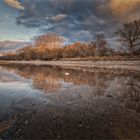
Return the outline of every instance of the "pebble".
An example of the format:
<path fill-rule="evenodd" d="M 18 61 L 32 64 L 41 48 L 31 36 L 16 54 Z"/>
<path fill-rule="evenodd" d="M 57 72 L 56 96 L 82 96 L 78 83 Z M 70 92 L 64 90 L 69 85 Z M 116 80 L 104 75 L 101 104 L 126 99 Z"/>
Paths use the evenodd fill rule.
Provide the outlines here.
<path fill-rule="evenodd" d="M 82 127 L 82 124 L 77 125 L 80 127 Z"/>
<path fill-rule="evenodd" d="M 28 124 L 28 121 L 25 121 L 25 124 Z"/>
<path fill-rule="evenodd" d="M 110 125 L 113 126 L 113 122 L 110 122 Z"/>
<path fill-rule="evenodd" d="M 105 95 L 108 97 L 114 97 L 111 95 Z"/>

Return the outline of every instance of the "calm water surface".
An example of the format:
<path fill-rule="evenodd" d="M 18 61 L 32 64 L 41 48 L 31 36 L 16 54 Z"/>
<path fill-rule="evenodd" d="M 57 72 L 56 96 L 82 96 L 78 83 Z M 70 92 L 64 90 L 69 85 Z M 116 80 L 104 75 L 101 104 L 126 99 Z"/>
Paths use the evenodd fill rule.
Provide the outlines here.
<path fill-rule="evenodd" d="M 42 66 L 20 65 L 1 65 L 0 68 L 0 139 L 42 139 L 95 139 L 99 140 L 101 139 L 105 140 L 114 139 L 118 140 L 131 139 L 135 140 L 140 139 L 140 74 L 137 72 L 131 72 L 118 70 L 116 71 L 112 70 L 82 69 L 78 68 L 74 69 L 69 69 L 58 67 Z"/>

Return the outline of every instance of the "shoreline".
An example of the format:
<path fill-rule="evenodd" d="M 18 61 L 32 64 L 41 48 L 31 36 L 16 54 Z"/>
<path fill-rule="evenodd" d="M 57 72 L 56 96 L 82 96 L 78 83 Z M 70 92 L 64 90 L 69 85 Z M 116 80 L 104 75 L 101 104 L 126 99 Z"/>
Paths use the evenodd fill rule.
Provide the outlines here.
<path fill-rule="evenodd" d="M 129 70 L 136 71 L 140 71 L 140 61 L 38 61 L 40 60 L 32 61 L 6 61 L 0 60 L 0 65 L 5 64 L 23 64 L 38 65 L 38 66 L 41 65 L 59 66 L 70 67 L 70 68 L 72 67 L 89 68 L 99 68 L 112 69 Z"/>

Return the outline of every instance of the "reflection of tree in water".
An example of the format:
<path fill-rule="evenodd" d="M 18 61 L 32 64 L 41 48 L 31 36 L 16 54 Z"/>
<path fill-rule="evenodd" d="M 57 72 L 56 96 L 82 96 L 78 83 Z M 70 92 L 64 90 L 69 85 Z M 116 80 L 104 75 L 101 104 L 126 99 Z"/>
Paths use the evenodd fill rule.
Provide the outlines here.
<path fill-rule="evenodd" d="M 118 71 L 110 70 L 106 70 L 102 69 L 98 70 L 95 69 L 91 71 L 83 71 L 82 69 L 76 70 L 78 69 L 68 69 L 57 67 L 45 66 L 25 65 L 21 65 L 17 64 L 19 65 L 6 65 L 5 67 L 8 69 L 13 69 L 15 72 L 16 73 L 22 76 L 27 79 L 32 79 L 34 87 L 45 92 L 52 92 L 60 90 L 62 87 L 63 89 L 63 83 L 72 83 L 77 86 L 88 85 L 90 89 L 91 87 L 94 95 L 104 95 L 105 93 L 114 94 L 114 93 L 119 94 L 119 93 L 122 95 L 123 90 L 126 86 L 125 80 L 130 77 L 130 73 Z M 70 74 L 71 75 L 67 76 L 65 74 L 66 72 Z"/>
<path fill-rule="evenodd" d="M 66 83 L 72 83 L 75 85 L 81 86 L 82 85 L 88 85 L 91 87 L 95 87 L 94 89 L 94 93 L 99 94 L 101 94 L 100 95 L 104 93 L 104 89 L 107 88 L 108 84 L 109 84 L 108 81 L 111 81 L 112 78 L 113 77 L 107 74 L 101 73 L 97 71 L 93 72 L 86 71 L 86 72 L 82 70 L 68 69 L 56 67 L 42 66 L 26 65 L 13 65 L 7 66 L 9 65 L 5 66 L 9 69 L 9 68 L 14 69 L 15 73 L 20 75 L 28 79 L 32 79 L 33 80 L 33 84 L 35 88 L 45 91 L 45 92 L 50 91 L 57 91 L 62 88 L 63 85 L 62 80 Z M 66 71 L 68 73 L 70 73 L 69 77 L 65 75 Z"/>
<path fill-rule="evenodd" d="M 124 98 L 125 104 L 126 107 L 136 111 L 136 112 L 140 112 L 140 83 L 138 81 L 134 80 L 133 76 L 131 77 L 130 78 L 128 84 L 127 82 L 127 87 Z"/>
<path fill-rule="evenodd" d="M 33 79 L 33 86 L 38 89 L 42 90 L 46 93 L 47 92 L 54 92 L 58 91 L 60 91 L 58 90 L 62 88 L 62 84 L 60 79 L 51 75 L 46 76 L 42 73 L 36 73 L 33 77 L 32 81 Z"/>
<path fill-rule="evenodd" d="M 135 83 L 129 83 L 130 89 L 129 90 L 130 94 L 130 98 L 134 101 L 139 101 L 140 99 L 140 86 L 138 85 L 133 84 Z"/>

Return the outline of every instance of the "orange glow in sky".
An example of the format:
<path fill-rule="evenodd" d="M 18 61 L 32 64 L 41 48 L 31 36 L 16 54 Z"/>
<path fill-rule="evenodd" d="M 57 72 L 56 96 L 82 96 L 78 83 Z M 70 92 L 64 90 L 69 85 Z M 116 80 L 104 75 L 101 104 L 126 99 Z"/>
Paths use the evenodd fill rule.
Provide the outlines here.
<path fill-rule="evenodd" d="M 133 10 L 140 4 L 140 0 L 111 0 L 109 6 L 112 10 L 114 14 L 121 14 L 123 16 L 127 14 Z"/>

